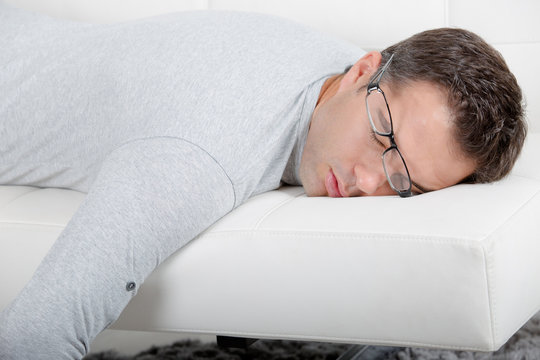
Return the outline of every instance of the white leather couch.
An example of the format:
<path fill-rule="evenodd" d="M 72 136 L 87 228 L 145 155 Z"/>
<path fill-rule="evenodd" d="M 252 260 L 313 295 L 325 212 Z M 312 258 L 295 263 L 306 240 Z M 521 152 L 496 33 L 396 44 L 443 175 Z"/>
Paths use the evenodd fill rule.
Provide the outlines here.
<path fill-rule="evenodd" d="M 287 187 L 255 197 L 223 219 L 169 259 L 153 273 L 112 328 L 125 330 L 182 332 L 255 338 L 290 339 L 398 346 L 413 346 L 492 351 L 497 349 L 540 309 L 540 193 L 540 92 L 538 60 L 540 56 L 540 3 L 533 0 L 498 1 L 476 0 L 359 1 L 355 0 L 314 1 L 290 0 L 263 1 L 221 0 L 6 0 L 12 5 L 69 19 L 93 22 L 113 22 L 167 12 L 194 9 L 229 9 L 274 13 L 318 28 L 370 49 L 380 49 L 419 31 L 442 26 L 464 27 L 480 34 L 502 52 L 519 81 L 528 100 L 529 136 L 523 155 L 511 176 L 499 183 L 484 185 L 463 185 L 408 199 L 395 197 L 340 199 L 306 197 L 301 187 Z M 76 191 L 0 185 L 0 309 L 4 308 L 20 290 L 86 195 Z"/>

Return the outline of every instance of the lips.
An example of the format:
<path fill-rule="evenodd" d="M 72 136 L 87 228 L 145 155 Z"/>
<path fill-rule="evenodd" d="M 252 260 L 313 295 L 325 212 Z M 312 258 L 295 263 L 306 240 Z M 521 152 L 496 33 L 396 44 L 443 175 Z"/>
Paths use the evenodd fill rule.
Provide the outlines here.
<path fill-rule="evenodd" d="M 336 178 L 332 170 L 333 169 L 330 169 L 326 176 L 325 180 L 325 184 L 328 195 L 328 196 L 333 197 L 343 197 L 339 189 L 339 186 Z"/>

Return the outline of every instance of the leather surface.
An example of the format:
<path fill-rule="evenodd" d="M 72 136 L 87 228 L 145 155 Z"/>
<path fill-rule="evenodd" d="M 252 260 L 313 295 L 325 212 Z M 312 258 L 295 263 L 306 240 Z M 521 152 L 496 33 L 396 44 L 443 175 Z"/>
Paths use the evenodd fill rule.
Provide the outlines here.
<path fill-rule="evenodd" d="M 537 219 L 540 208 L 540 168 L 531 165 L 540 152 L 540 135 L 532 134 L 512 175 L 496 184 L 463 185 L 407 199 L 393 197 L 336 199 L 306 197 L 301 187 L 286 187 L 255 197 L 228 215 L 166 261 L 150 276 L 113 328 L 145 331 L 162 330 L 266 338 L 284 338 L 354 343 L 419 346 L 489 351 L 497 349 L 540 308 L 540 263 L 536 260 L 540 249 L 540 226 Z M 4 307 L 23 285 L 83 199 L 84 194 L 68 190 L 10 186 L 0 186 L 0 306 Z"/>

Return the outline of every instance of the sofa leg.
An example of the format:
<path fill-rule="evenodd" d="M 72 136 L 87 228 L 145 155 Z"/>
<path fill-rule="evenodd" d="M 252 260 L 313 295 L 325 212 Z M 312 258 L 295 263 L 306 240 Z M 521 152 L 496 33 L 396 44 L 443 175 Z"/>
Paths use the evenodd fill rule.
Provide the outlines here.
<path fill-rule="evenodd" d="M 230 348 L 238 348 L 245 349 L 249 347 L 251 345 L 259 339 L 238 337 L 222 336 L 216 336 L 217 340 L 217 344 L 219 347 Z"/>

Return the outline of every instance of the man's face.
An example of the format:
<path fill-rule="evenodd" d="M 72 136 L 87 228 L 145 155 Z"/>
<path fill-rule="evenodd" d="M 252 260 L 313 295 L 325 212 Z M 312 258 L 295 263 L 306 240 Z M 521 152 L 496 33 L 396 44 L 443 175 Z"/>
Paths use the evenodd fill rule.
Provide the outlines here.
<path fill-rule="evenodd" d="M 300 166 L 299 176 L 308 196 L 325 196 L 340 197 L 375 195 L 397 195 L 389 185 L 382 165 L 381 154 L 391 145 L 388 138 L 375 135 L 372 132 L 365 104 L 366 90 L 358 92 L 359 87 L 368 83 L 369 79 L 380 63 L 380 53 L 369 53 L 354 65 L 335 87 L 337 91 L 330 87 L 328 93 L 332 96 L 322 97 L 313 114 Z M 422 82 L 415 82 L 403 87 L 398 91 L 389 87 L 383 77 L 380 87 L 385 93 L 392 117 L 396 143 L 407 165 L 413 185 L 412 192 L 422 193 L 421 188 L 429 190 L 437 190 L 456 184 L 474 171 L 474 163 L 460 155 L 457 146 L 452 138 L 451 115 L 443 92 L 433 84 Z"/>

